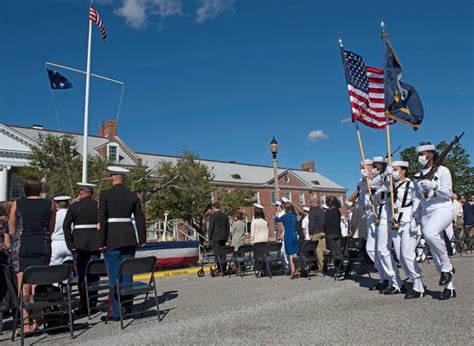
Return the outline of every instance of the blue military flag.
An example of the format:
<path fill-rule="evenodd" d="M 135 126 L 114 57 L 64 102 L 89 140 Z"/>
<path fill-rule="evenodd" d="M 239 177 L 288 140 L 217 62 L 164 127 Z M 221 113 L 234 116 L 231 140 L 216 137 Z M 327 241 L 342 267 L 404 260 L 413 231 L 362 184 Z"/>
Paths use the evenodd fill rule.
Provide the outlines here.
<path fill-rule="evenodd" d="M 53 70 L 47 69 L 47 71 L 51 87 L 51 89 L 69 89 L 73 87 L 72 83 L 65 77 L 61 74 L 58 72 Z"/>
<path fill-rule="evenodd" d="M 385 32 L 383 36 L 384 42 L 384 79 L 385 101 L 385 109 L 389 118 L 411 125 L 416 131 L 424 119 L 424 110 L 419 96 L 414 87 L 402 81 L 402 66 L 389 41 Z"/>

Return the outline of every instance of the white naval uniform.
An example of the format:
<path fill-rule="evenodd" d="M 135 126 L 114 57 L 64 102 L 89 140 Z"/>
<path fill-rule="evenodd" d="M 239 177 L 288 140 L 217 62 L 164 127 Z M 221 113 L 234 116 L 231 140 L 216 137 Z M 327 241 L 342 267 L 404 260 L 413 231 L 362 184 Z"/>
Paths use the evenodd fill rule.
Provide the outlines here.
<path fill-rule="evenodd" d="M 421 270 L 416 259 L 416 247 L 421 236 L 421 228 L 414 222 L 413 215 L 419 206 L 419 200 L 415 196 L 415 185 L 409 178 L 396 183 L 394 192 L 396 197 L 395 202 L 395 206 L 397 213 L 395 216 L 395 221 L 399 222 L 400 226 L 399 230 L 392 230 L 392 237 L 394 249 L 397 257 L 405 273 L 413 282 L 413 290 L 420 292 L 424 292 L 424 288 L 421 279 Z"/>
<path fill-rule="evenodd" d="M 392 246 L 392 219 L 391 202 L 389 192 L 389 180 L 385 175 L 381 174 L 372 180 L 372 188 L 376 190 L 373 197 L 380 222 L 376 227 L 376 251 L 380 259 L 381 266 L 384 273 L 385 279 L 389 280 L 389 285 L 400 289 L 403 283 L 400 277 L 398 268 L 393 257 L 391 252 Z"/>
<path fill-rule="evenodd" d="M 423 236 L 430 247 L 436 269 L 439 273 L 444 272 L 451 272 L 453 268 L 447 251 L 442 232 L 451 224 L 453 215 L 451 198 L 452 192 L 452 183 L 451 174 L 448 168 L 440 166 L 436 172 L 433 180 L 437 185 L 436 189 L 428 191 L 427 199 L 424 195 L 421 187 L 423 180 L 417 181 L 416 188 L 417 195 L 420 200 L 420 219 Z M 450 289 L 454 289 L 452 279 L 444 288 Z M 427 174 L 431 168 L 421 170 L 422 175 Z"/>
<path fill-rule="evenodd" d="M 285 251 L 284 236 L 284 227 L 282 227 L 282 248 L 281 250 L 283 255 L 284 261 L 284 268 L 285 272 L 289 270 L 289 260 L 287 256 Z M 278 218 L 286 214 L 284 210 L 281 210 L 277 215 Z"/>
<path fill-rule="evenodd" d="M 366 251 L 371 260 L 374 262 L 374 266 L 379 274 L 379 282 L 381 283 L 385 280 L 385 276 L 381 266 L 380 259 L 376 251 L 376 242 L 375 221 L 375 217 L 372 211 L 371 205 L 372 205 L 371 199 L 369 194 L 365 177 L 362 177 L 358 184 L 359 196 L 356 202 L 357 207 L 363 206 L 365 213 L 365 219 L 367 227 L 366 242 Z"/>
<path fill-rule="evenodd" d="M 73 258 L 71 253 L 66 244 L 63 229 L 63 223 L 67 212 L 67 208 L 61 208 L 56 211 L 55 227 L 51 237 L 52 242 L 51 243 L 51 256 L 50 265 L 54 265 L 63 264 L 67 260 L 72 260 Z"/>

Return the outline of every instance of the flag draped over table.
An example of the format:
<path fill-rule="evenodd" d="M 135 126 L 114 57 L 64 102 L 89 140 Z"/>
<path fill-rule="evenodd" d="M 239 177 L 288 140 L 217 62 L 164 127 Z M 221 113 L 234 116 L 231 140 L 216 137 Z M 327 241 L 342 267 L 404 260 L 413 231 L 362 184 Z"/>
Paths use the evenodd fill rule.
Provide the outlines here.
<path fill-rule="evenodd" d="M 98 27 L 100 31 L 102 40 L 106 43 L 107 33 L 105 28 L 97 10 L 91 5 L 90 7 L 89 16 L 89 20 L 96 24 Z"/>
<path fill-rule="evenodd" d="M 341 47 L 341 52 L 344 65 L 347 85 L 349 93 L 353 122 L 358 121 L 372 128 L 379 129 L 385 128 L 386 124 L 384 93 L 384 71 L 379 68 L 367 67 L 364 62 L 363 58 L 357 54 L 350 51 L 345 50 Z"/>
<path fill-rule="evenodd" d="M 47 71 L 51 87 L 51 89 L 60 89 L 58 90 L 74 88 L 72 84 L 68 79 L 58 72 L 53 70 L 47 69 Z"/>
<path fill-rule="evenodd" d="M 406 83 L 401 80 L 402 74 L 402 66 L 391 45 L 387 38 L 387 34 L 383 33 L 384 45 L 384 61 L 385 106 L 387 114 L 391 119 L 400 121 L 409 124 L 417 131 L 424 118 L 424 110 L 419 96 L 414 87 Z"/>

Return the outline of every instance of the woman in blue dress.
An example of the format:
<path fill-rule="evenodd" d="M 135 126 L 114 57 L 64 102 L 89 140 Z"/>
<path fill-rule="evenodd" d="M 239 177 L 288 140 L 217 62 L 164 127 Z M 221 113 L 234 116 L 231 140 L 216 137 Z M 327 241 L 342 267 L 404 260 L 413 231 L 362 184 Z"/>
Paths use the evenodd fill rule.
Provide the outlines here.
<path fill-rule="evenodd" d="M 284 205 L 285 214 L 279 217 L 275 217 L 275 222 L 279 222 L 283 223 L 284 227 L 284 239 L 285 253 L 289 258 L 291 279 L 299 277 L 299 272 L 296 271 L 295 258 L 298 251 L 298 244 L 296 227 L 297 221 L 297 217 L 294 209 L 291 203 L 287 202 Z"/>

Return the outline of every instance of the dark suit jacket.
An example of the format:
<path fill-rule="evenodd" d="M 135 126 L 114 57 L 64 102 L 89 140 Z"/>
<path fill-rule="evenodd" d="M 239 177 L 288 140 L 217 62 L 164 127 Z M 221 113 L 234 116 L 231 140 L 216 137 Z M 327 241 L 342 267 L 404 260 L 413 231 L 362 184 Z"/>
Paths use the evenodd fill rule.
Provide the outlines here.
<path fill-rule="evenodd" d="M 99 219 L 100 225 L 99 238 L 99 242 L 102 247 L 105 246 L 110 249 L 137 245 L 137 243 L 142 244 L 146 242 L 146 231 L 145 218 L 141 207 L 141 203 L 136 193 L 126 189 L 122 184 L 118 184 L 109 189 L 104 191 L 100 194 L 99 203 Z M 134 214 L 137 231 L 137 237 L 132 223 L 128 222 L 110 223 L 106 221 L 110 218 L 131 218 Z"/>
<path fill-rule="evenodd" d="M 228 216 L 219 210 L 218 212 L 210 215 L 209 223 L 208 236 L 210 241 L 214 241 L 227 240 L 229 237 L 230 228 L 230 224 Z"/>
<path fill-rule="evenodd" d="M 316 234 L 324 232 L 324 223 L 325 213 L 323 209 L 319 206 L 315 207 L 312 207 L 309 212 L 309 227 L 308 225 L 309 231 L 308 229 L 309 235 L 311 235 Z"/>
<path fill-rule="evenodd" d="M 92 228 L 84 229 L 76 229 L 72 232 L 72 224 L 77 225 L 97 224 L 98 220 L 98 203 L 90 197 L 88 197 L 77 202 L 71 204 L 64 219 L 63 228 L 66 244 L 69 250 L 76 249 L 87 251 L 95 251 L 99 250 L 99 234 L 96 226 Z"/>

